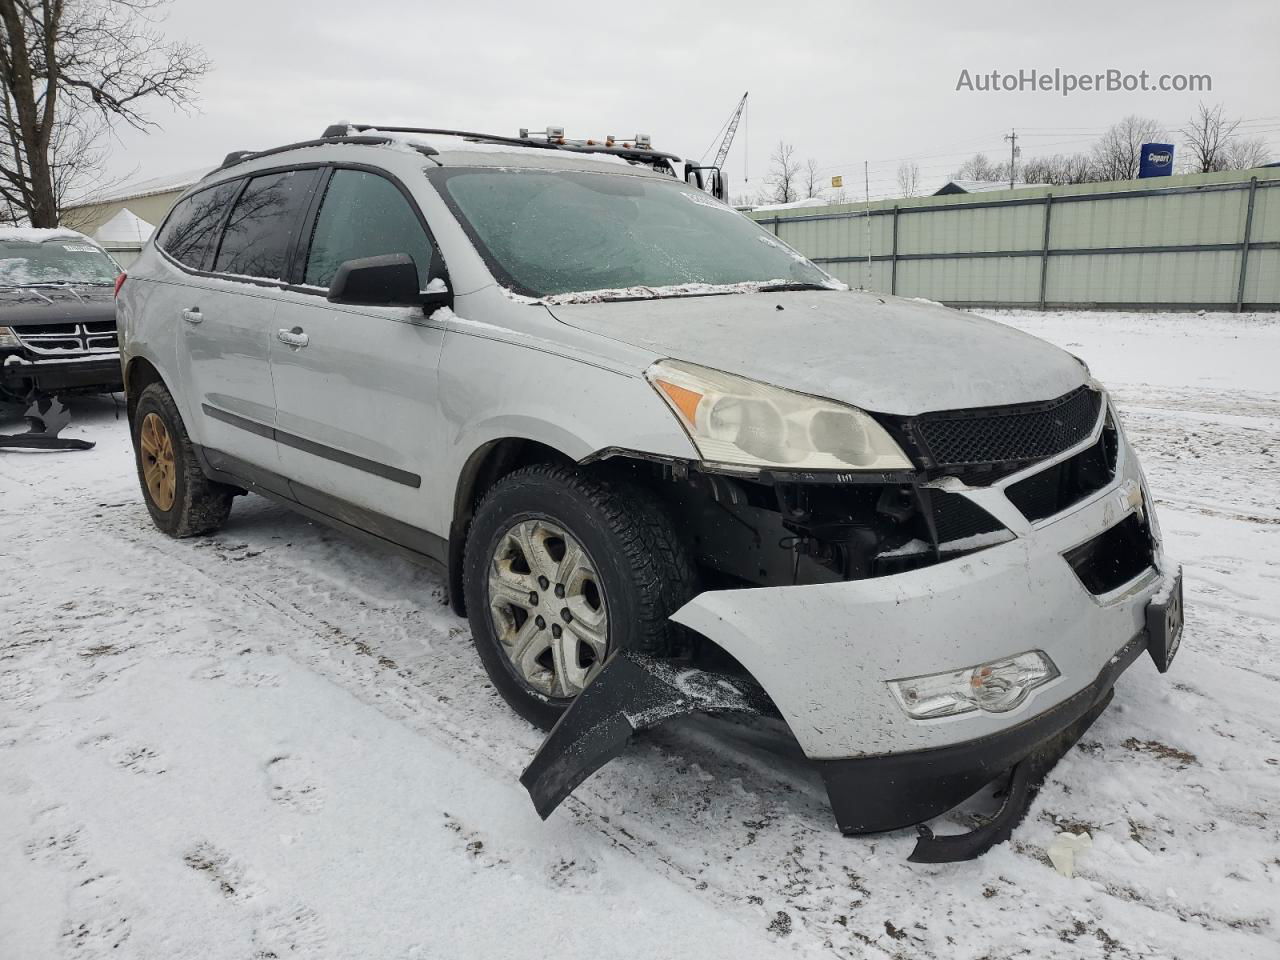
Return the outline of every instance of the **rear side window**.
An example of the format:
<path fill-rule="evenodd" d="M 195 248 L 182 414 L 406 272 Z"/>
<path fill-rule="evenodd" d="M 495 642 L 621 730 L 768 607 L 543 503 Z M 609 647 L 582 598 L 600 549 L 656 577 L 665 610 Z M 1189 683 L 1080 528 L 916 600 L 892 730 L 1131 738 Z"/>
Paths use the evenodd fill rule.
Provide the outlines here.
<path fill-rule="evenodd" d="M 183 265 L 198 270 L 209 270 L 226 210 L 242 181 L 234 180 L 195 193 L 178 203 L 167 220 L 156 241 L 158 246 Z"/>
<path fill-rule="evenodd" d="M 312 169 L 268 174 L 251 179 L 232 209 L 217 254 L 215 272 L 272 280 L 288 280 L 288 261 L 292 242 L 320 172 Z"/>
<path fill-rule="evenodd" d="M 405 253 L 414 259 L 421 285 L 427 282 L 432 256 L 432 246 L 424 229 L 409 201 L 392 182 L 376 174 L 354 170 L 339 169 L 334 172 L 326 191 L 313 234 L 305 276 L 305 284 L 328 288 L 340 264 L 344 261 L 386 254 Z"/>

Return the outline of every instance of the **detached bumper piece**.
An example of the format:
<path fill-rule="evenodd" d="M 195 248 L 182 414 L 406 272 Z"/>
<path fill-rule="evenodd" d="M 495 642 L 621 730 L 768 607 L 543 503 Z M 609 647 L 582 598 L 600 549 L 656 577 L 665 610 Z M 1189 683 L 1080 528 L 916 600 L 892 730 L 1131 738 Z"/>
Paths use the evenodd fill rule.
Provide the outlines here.
<path fill-rule="evenodd" d="M 941 748 L 870 757 L 817 761 L 840 832 L 847 834 L 875 833 L 917 825 L 920 837 L 909 859 L 915 862 L 938 863 L 973 859 L 1005 840 L 1021 822 L 1046 775 L 1109 705 L 1117 677 L 1149 648 L 1149 635 L 1143 630 L 1111 658 L 1092 684 L 1058 705 L 1014 727 L 986 737 Z M 560 718 L 521 777 L 539 815 L 545 820 L 576 787 L 625 748 L 633 736 L 677 716 L 695 713 L 759 713 L 760 693 L 738 678 L 694 669 L 681 670 L 671 664 L 623 651 L 611 655 L 601 672 Z M 999 810 L 969 833 L 937 836 L 924 822 L 949 811 L 1004 775 L 1008 777 Z"/>
<path fill-rule="evenodd" d="M 40 449 L 45 450 L 86 450 L 95 447 L 94 442 L 71 438 L 62 438 L 57 435 L 69 423 L 70 417 L 64 402 L 55 397 L 39 397 L 31 405 L 24 416 L 29 428 L 26 433 L 14 435 L 0 435 L 0 448 Z"/>
<path fill-rule="evenodd" d="M 818 761 L 840 830 L 846 834 L 873 833 L 917 825 L 921 836 L 909 860 L 934 863 L 973 859 L 1007 838 L 1025 815 L 1045 776 L 1108 706 L 1116 678 L 1148 648 L 1145 631 L 1132 638 L 1106 665 L 1094 682 L 1069 699 L 1015 727 L 990 736 L 946 747 L 864 758 Z M 999 811 L 972 832 L 953 836 L 935 836 L 923 822 L 945 813 L 1007 773 L 1009 778 Z"/>
<path fill-rule="evenodd" d="M 545 820 L 573 790 L 626 747 L 632 736 L 675 717 L 695 713 L 759 713 L 759 693 L 737 678 L 695 669 L 686 669 L 627 651 L 612 653 L 602 670 L 560 718 L 520 778 L 541 817 Z"/>

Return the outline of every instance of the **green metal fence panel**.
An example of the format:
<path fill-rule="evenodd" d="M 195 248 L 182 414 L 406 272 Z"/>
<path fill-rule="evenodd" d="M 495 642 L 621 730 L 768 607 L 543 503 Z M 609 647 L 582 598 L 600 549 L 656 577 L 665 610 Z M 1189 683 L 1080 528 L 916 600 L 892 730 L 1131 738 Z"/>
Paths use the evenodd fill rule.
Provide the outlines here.
<path fill-rule="evenodd" d="M 1038 261 L 1025 258 L 984 258 L 971 260 L 946 259 L 910 260 L 899 264 L 899 295 L 920 297 L 950 303 L 987 303 L 1004 302 L 1021 306 L 1038 305 L 1039 273 Z"/>
<path fill-rule="evenodd" d="M 1051 247 L 1059 249 L 1134 246 L 1160 246 L 1239 242 L 1244 224 L 1247 190 L 1228 192 L 1161 195 L 1058 204 L 1051 230 Z"/>
<path fill-rule="evenodd" d="M 1280 287 L 1280 249 L 1251 250 L 1246 275 L 1243 301 L 1247 304 L 1258 304 L 1276 300 L 1276 292 Z"/>
<path fill-rule="evenodd" d="M 1199 303 L 1219 305 L 1232 304 L 1235 299 L 1240 256 L 1238 251 L 1221 252 L 1147 253 L 1050 257 L 1046 301 L 1054 303 L 1115 304 Z"/>
<path fill-rule="evenodd" d="M 1266 169 L 1171 177 L 1153 186 L 1151 181 L 1129 181 L 884 201 L 862 204 L 753 211 L 750 215 L 850 285 L 958 304 L 1127 307 L 1245 309 L 1280 309 L 1280 170 Z"/>

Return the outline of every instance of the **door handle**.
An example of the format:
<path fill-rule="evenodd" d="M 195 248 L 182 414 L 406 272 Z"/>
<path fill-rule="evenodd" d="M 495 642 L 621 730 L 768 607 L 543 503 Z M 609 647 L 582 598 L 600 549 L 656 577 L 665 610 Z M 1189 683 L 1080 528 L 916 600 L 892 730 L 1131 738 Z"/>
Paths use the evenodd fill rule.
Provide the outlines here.
<path fill-rule="evenodd" d="M 201 311 L 197 308 L 183 309 L 182 316 L 185 321 L 195 324 L 202 322 L 203 318 Z"/>
<path fill-rule="evenodd" d="M 300 328 L 296 327 L 291 330 L 287 329 L 282 329 L 278 330 L 277 337 L 279 341 L 288 345 L 294 348 L 301 348 L 307 346 L 309 342 L 309 337 Z"/>

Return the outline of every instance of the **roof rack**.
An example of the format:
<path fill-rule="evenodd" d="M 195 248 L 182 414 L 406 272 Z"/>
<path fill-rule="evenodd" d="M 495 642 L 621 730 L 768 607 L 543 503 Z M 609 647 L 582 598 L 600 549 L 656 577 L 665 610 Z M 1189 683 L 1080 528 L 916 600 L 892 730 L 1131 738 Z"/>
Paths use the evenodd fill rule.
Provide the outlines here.
<path fill-rule="evenodd" d="M 234 151 L 226 155 L 222 163 L 217 169 L 221 170 L 245 161 L 305 147 L 343 143 L 361 145 L 380 145 L 392 142 L 392 138 L 381 136 L 348 135 L 344 124 L 340 134 L 329 134 L 335 127 L 328 128 L 325 135 L 320 138 L 292 143 L 259 151 Z M 424 155 L 430 156 L 439 153 L 436 149 L 427 145 L 414 145 L 414 148 Z"/>
<path fill-rule="evenodd" d="M 379 133 L 407 133 L 457 137 L 478 142 L 499 144 L 528 148 L 555 149 L 577 153 L 594 153 L 618 156 L 637 162 L 651 164 L 661 161 L 668 163 L 680 162 L 680 156 L 651 149 L 645 136 L 636 137 L 637 142 L 619 145 L 613 137 L 607 137 L 605 142 L 565 140 L 562 128 L 549 128 L 545 135 L 530 136 L 527 130 L 522 129 L 519 137 L 513 137 L 452 129 L 341 123 L 328 126 L 322 136 L 326 138 L 350 137 L 352 130 L 362 134 L 367 131 Z"/>

